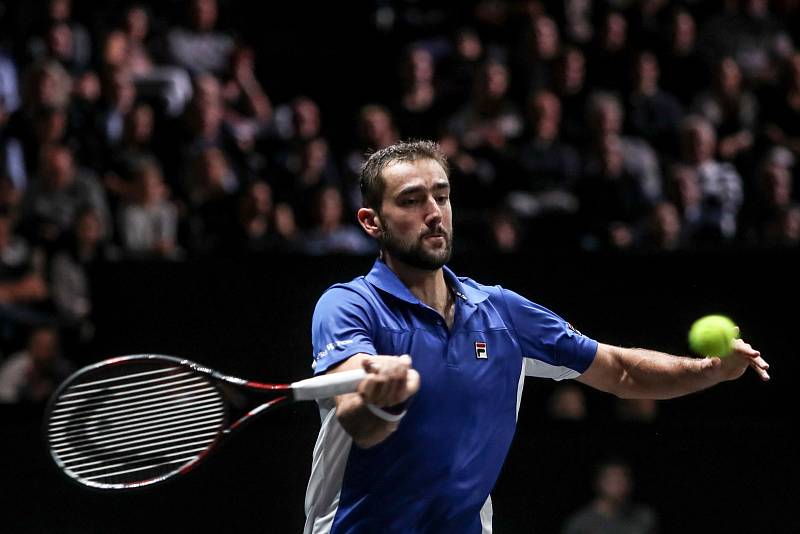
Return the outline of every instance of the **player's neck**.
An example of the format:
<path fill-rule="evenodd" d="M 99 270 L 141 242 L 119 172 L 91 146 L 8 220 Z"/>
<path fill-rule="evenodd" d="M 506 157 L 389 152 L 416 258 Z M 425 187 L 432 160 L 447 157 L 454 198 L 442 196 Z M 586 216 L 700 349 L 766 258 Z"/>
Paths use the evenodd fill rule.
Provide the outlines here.
<path fill-rule="evenodd" d="M 441 314 L 445 317 L 450 301 L 450 292 L 447 285 L 442 268 L 434 270 L 419 269 L 393 259 L 391 256 L 385 255 L 384 260 L 387 265 L 398 277 L 415 297 Z"/>

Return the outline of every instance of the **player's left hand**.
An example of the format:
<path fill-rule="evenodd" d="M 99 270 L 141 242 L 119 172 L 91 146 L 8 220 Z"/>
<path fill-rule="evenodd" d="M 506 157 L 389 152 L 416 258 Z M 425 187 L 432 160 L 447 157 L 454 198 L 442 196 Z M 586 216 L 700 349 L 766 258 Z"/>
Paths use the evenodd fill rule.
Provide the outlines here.
<path fill-rule="evenodd" d="M 742 376 L 748 367 L 752 367 L 762 381 L 766 381 L 770 379 L 768 372 L 769 364 L 761 357 L 761 353 L 753 348 L 750 344 L 741 339 L 736 339 L 733 344 L 733 350 L 731 354 L 723 358 L 713 357 L 707 359 L 709 367 L 719 373 L 720 377 L 720 381 L 735 380 Z"/>

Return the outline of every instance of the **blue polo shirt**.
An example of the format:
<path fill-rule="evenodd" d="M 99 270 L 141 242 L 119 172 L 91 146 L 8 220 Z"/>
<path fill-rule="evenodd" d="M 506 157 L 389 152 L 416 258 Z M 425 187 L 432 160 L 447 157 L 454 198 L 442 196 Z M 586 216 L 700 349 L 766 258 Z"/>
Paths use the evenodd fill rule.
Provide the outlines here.
<path fill-rule="evenodd" d="M 481 533 L 481 515 L 511 445 L 524 375 L 557 379 L 574 378 L 586 370 L 596 354 L 597 342 L 580 334 L 555 313 L 499 286 L 485 286 L 467 278 L 458 278 L 445 266 L 446 281 L 457 295 L 454 322 L 449 330 L 440 314 L 417 299 L 380 259 L 367 276 L 328 288 L 317 304 L 311 326 L 315 374 L 321 374 L 355 354 L 410 355 L 421 377 L 421 388 L 408 404 L 408 412 L 395 433 L 379 444 L 366 450 L 345 442 L 347 450 L 337 456 L 325 447 L 342 447 L 342 432 L 325 426 L 337 426 L 330 404 L 323 406 L 323 426 L 315 450 L 315 460 L 306 505 L 309 521 L 305 532 L 388 533 Z"/>

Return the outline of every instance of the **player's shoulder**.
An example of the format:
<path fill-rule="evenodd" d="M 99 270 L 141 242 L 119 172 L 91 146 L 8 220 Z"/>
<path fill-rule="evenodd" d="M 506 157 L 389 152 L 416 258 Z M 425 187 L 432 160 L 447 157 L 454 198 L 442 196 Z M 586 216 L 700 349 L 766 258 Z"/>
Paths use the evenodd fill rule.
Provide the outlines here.
<path fill-rule="evenodd" d="M 321 295 L 317 303 L 317 307 L 328 305 L 339 305 L 350 303 L 364 305 L 368 304 L 371 300 L 371 289 L 364 276 L 359 276 L 347 282 L 336 283 L 328 287 Z"/>

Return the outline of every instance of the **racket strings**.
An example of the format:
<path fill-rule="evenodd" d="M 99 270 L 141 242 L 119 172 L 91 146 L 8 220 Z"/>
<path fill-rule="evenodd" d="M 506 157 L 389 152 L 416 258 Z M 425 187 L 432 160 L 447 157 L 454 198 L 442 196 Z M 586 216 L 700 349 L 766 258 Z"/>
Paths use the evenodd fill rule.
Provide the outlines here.
<path fill-rule="evenodd" d="M 217 438 L 226 418 L 226 411 L 219 391 L 205 377 L 174 366 L 142 370 L 143 365 L 101 368 L 82 377 L 79 383 L 72 384 L 55 402 L 47 430 L 51 451 L 55 460 L 70 476 L 99 487 L 125 487 L 143 484 L 152 479 L 165 476 L 197 460 Z"/>

